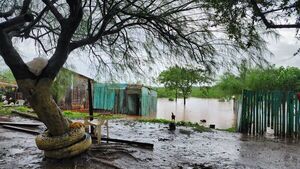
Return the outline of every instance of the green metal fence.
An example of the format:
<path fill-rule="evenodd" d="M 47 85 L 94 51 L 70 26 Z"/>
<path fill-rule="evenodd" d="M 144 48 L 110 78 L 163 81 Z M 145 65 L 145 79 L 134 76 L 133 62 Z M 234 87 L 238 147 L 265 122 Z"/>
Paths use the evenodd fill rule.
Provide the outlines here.
<path fill-rule="evenodd" d="M 263 135 L 267 130 L 267 126 L 274 130 L 274 135 L 283 137 L 287 136 L 291 136 L 300 137 L 300 111 L 299 113 L 300 105 L 297 96 L 296 92 L 288 91 L 289 92 L 277 91 L 266 92 L 262 91 L 250 91 L 244 90 L 242 97 L 242 106 L 241 111 L 238 118 L 238 130 L 243 133 L 246 133 L 256 135 Z"/>

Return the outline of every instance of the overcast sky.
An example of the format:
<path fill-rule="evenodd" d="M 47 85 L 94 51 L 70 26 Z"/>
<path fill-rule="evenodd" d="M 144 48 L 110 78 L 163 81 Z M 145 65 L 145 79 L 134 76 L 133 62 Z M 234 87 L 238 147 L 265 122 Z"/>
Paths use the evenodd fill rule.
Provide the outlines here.
<path fill-rule="evenodd" d="M 295 37 L 295 29 L 281 29 L 283 30 L 278 30 L 281 36 L 277 41 L 273 39 L 274 40 L 270 39 L 268 40 L 269 42 L 268 46 L 269 50 L 275 55 L 271 58 L 267 58 L 270 62 L 279 66 L 292 66 L 299 67 L 300 65 L 300 56 L 293 56 L 294 53 L 300 48 L 299 43 L 299 42 Z"/>
<path fill-rule="evenodd" d="M 270 62 L 278 66 L 291 66 L 300 67 L 300 56 L 292 56 L 297 51 L 300 46 L 298 41 L 295 37 L 295 29 L 282 29 L 277 32 L 282 36 L 277 40 L 272 38 L 267 39 L 268 43 L 268 49 L 275 55 L 271 58 L 267 58 Z M 91 66 L 91 62 L 85 57 L 81 57 L 84 53 L 78 54 L 80 55 L 72 54 L 69 58 L 67 62 L 68 64 L 72 64 L 77 72 L 93 78 L 95 77 L 96 73 L 94 66 Z M 19 44 L 18 49 L 22 55 L 25 62 L 29 61 L 33 58 L 39 56 L 45 56 L 38 54 L 37 50 L 32 42 L 27 41 Z M 148 85 L 153 85 L 154 83 L 152 82 L 155 77 L 143 79 L 135 79 L 130 76 L 123 76 L 123 79 L 119 82 L 130 83 L 135 83 L 139 81 Z M 99 81 L 109 80 L 108 75 L 102 74 Z M 149 75 L 157 76 L 159 72 L 157 72 L 165 68 L 161 68 L 155 72 L 149 72 Z M 3 63 L 0 68 L 4 69 Z"/>

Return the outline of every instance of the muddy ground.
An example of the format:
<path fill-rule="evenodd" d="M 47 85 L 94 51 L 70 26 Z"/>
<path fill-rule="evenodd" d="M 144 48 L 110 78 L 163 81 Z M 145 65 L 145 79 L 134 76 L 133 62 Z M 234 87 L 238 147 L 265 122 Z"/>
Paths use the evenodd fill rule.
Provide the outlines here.
<path fill-rule="evenodd" d="M 300 168 L 300 142 L 296 141 L 288 141 L 284 140 L 247 137 L 237 133 L 230 133 L 221 131 L 217 131 L 202 133 L 194 132 L 192 129 L 184 127 L 178 127 L 175 132 L 170 132 L 166 125 L 143 123 L 125 120 L 114 120 L 110 122 L 110 138 L 125 139 L 155 144 L 153 150 L 142 147 L 130 146 L 125 144 L 115 143 L 104 144 L 98 145 L 94 144 L 88 152 L 74 158 L 62 160 L 58 160 L 44 159 L 42 151 L 38 150 L 34 142 L 35 135 L 14 131 L 0 127 L 0 168 L 5 169 L 28 168 L 32 169 L 36 168 L 57 169 L 106 168 L 210 168 L 226 168 L 230 169 L 235 168 L 281 168 Z M 9 119 L 15 121 L 30 121 L 34 121 L 18 117 L 13 117 Z M 42 131 L 46 128 L 42 127 L 37 130 Z M 9 120 L 3 117 L 0 120 Z"/>

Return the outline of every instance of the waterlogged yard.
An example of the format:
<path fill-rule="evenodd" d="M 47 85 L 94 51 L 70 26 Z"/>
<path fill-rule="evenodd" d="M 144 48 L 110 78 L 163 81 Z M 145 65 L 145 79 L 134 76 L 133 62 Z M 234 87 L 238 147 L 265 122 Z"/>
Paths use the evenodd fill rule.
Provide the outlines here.
<path fill-rule="evenodd" d="M 0 127 L 0 147 L 1 151 L 0 168 L 45 168 L 49 169 L 56 168 L 60 169 L 73 168 L 81 169 L 88 168 L 190 168 L 229 168 L 227 169 L 238 168 L 299 168 L 300 150 L 300 143 L 297 141 L 279 140 L 275 139 L 270 140 L 262 138 L 253 138 L 241 135 L 242 134 L 215 130 L 201 131 L 193 130 L 194 126 L 177 126 L 177 130 L 173 132 L 169 131 L 167 124 L 135 121 L 119 119 L 110 120 L 110 137 L 115 138 L 150 143 L 154 144 L 154 150 L 141 147 L 118 143 L 109 143 L 103 142 L 100 145 L 94 144 L 88 152 L 74 158 L 56 161 L 57 160 L 44 159 L 42 151 L 38 150 L 34 142 L 34 135 L 14 131 Z M 0 120 L 11 121 L 19 121 L 35 122 L 34 120 L 30 120 L 14 116 L 2 116 Z M 38 131 L 42 131 L 46 128 L 41 126 Z"/>

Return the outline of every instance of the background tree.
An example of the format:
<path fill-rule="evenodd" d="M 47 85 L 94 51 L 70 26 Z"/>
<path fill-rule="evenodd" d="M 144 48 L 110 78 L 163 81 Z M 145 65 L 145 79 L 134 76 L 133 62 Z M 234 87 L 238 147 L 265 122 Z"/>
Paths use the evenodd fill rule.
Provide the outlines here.
<path fill-rule="evenodd" d="M 61 99 L 65 96 L 68 89 L 71 85 L 72 81 L 72 72 L 66 69 L 61 69 L 57 76 L 56 77 L 53 82 L 53 85 L 51 87 L 51 93 L 55 102 L 57 103 L 61 101 Z"/>
<path fill-rule="evenodd" d="M 229 63 L 238 60 L 236 53 L 248 54 L 252 59 L 263 60 L 261 53 L 264 48 L 264 41 L 259 34 L 259 30 L 249 26 L 247 19 L 243 19 L 240 15 L 231 15 L 224 17 L 215 14 L 209 2 L 204 1 L 186 0 L 179 1 L 169 0 L 86 0 L 44 0 L 40 1 L 22 0 L 18 1 L 0 1 L 0 54 L 13 73 L 20 90 L 30 103 L 34 110 L 53 136 L 61 135 L 69 131 L 69 121 L 63 117 L 61 112 L 51 97 L 51 86 L 59 71 L 66 61 L 70 53 L 77 49 L 86 51 L 92 61 L 96 61 L 105 71 L 114 68 L 118 70 L 141 70 L 142 63 L 160 61 L 165 56 L 170 63 L 175 57 L 178 62 L 186 63 L 190 62 L 201 65 L 205 68 L 210 69 L 222 63 Z M 15 43 L 27 38 L 35 41 L 38 48 L 50 57 L 48 61 L 37 59 L 33 65 L 40 65 L 37 72 L 32 71 L 32 66 L 25 64 L 19 52 L 15 47 Z M 137 51 L 149 54 L 143 58 Z M 154 50 L 158 53 L 159 58 L 154 56 Z M 214 57 L 217 55 L 222 57 Z"/>
<path fill-rule="evenodd" d="M 235 75 L 232 73 L 228 72 L 221 76 L 221 80 L 216 85 L 221 88 L 226 94 L 231 95 L 237 95 L 241 94 L 244 89 L 256 91 L 271 91 L 275 90 L 288 91 L 300 91 L 300 69 L 295 67 L 285 67 L 287 68 L 281 67 L 277 68 L 273 65 L 274 66 L 248 68 L 247 71 L 240 74 Z"/>
<path fill-rule="evenodd" d="M 165 88 L 170 91 L 175 91 L 175 99 L 177 102 L 179 87 L 180 79 L 179 75 L 181 72 L 180 73 L 180 68 L 177 66 L 173 67 L 172 67 L 167 70 L 164 71 L 160 73 L 158 79 L 160 83 L 164 84 Z"/>
<path fill-rule="evenodd" d="M 273 28 L 277 29 L 282 28 L 300 28 L 299 15 L 300 10 L 300 6 L 299 1 L 295 0 L 283 0 L 275 1 L 255 0 L 250 0 L 249 2 L 253 9 L 253 15 L 257 21 L 257 17 L 258 18 L 263 22 L 267 29 L 268 28 Z"/>
<path fill-rule="evenodd" d="M 208 73 L 205 71 L 197 69 L 193 69 L 176 66 L 172 67 L 168 68 L 170 69 L 164 71 L 160 73 L 159 78 L 158 78 L 161 83 L 163 83 L 166 88 L 170 90 L 174 90 L 175 91 L 175 95 L 176 101 L 178 96 L 178 91 L 180 91 L 182 96 L 184 100 L 184 105 L 186 105 L 186 98 L 187 98 L 191 95 L 193 85 L 197 85 L 210 83 L 212 79 L 213 78 L 210 78 Z"/>
<path fill-rule="evenodd" d="M 16 83 L 16 81 L 12 73 L 9 69 L 3 69 L 5 70 L 1 70 L 0 73 L 0 80 L 1 80 L 8 83 L 14 83 L 12 84 Z"/>

